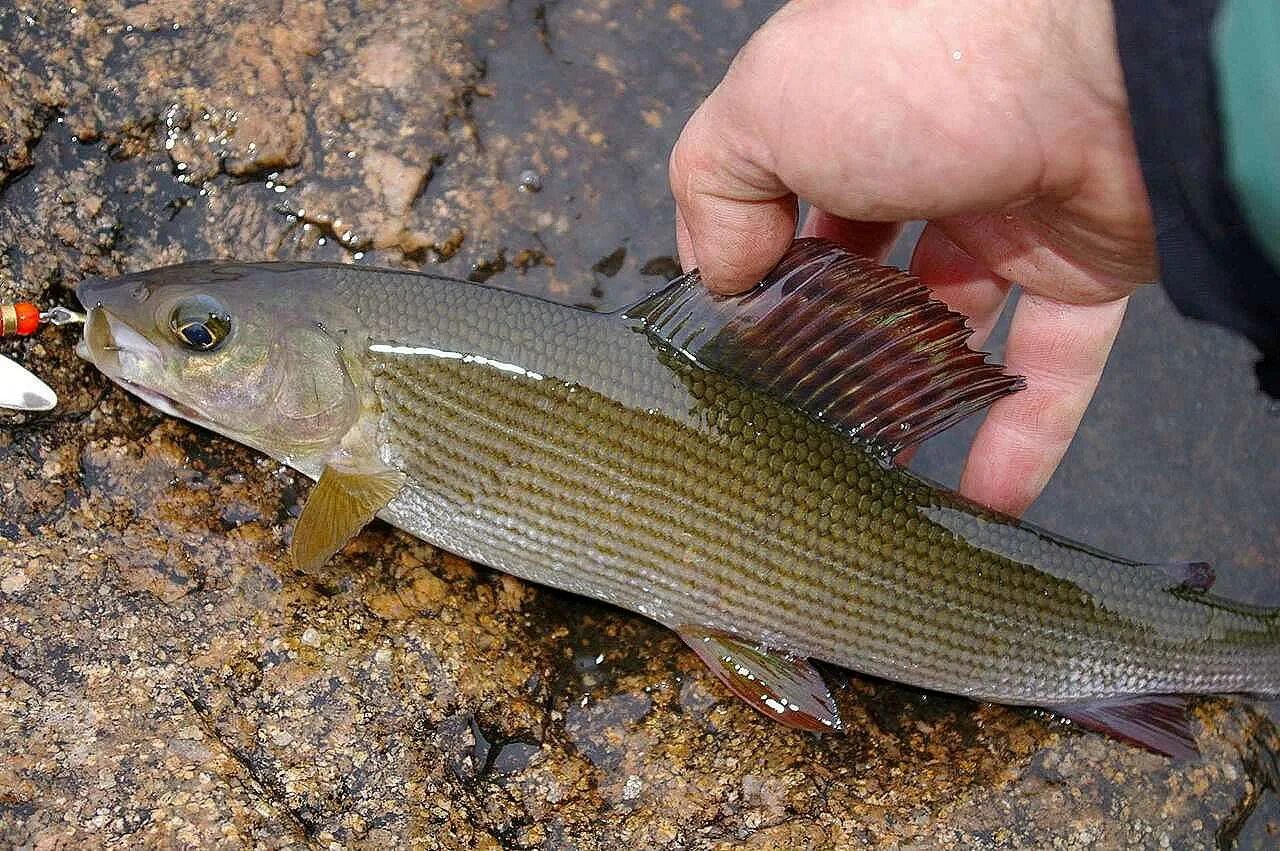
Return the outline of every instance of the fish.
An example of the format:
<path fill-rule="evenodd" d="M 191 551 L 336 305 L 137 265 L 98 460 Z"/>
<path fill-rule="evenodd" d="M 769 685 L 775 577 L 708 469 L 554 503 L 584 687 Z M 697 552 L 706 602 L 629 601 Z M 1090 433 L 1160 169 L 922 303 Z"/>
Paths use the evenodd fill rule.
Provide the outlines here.
<path fill-rule="evenodd" d="M 1113 556 L 976 504 L 894 462 L 900 453 L 1022 387 L 1024 381 L 966 344 L 972 329 L 914 277 L 816 239 L 802 239 L 751 291 L 732 297 L 710 293 L 695 269 L 627 308 L 606 314 L 433 274 L 339 264 L 197 262 L 81 282 L 76 291 L 88 314 L 79 352 L 115 383 L 152 406 L 256 449 L 316 481 L 292 533 L 290 553 L 297 570 L 315 574 L 375 516 L 444 550 L 530 581 L 615 604 L 673 629 L 733 694 L 782 725 L 813 732 L 848 731 L 816 661 L 909 685 L 1000 704 L 1040 707 L 1130 743 L 1180 759 L 1197 753 L 1186 702 L 1197 694 L 1275 695 L 1280 689 L 1280 630 L 1276 611 L 1213 595 L 1214 570 L 1200 562 L 1144 563 Z"/>

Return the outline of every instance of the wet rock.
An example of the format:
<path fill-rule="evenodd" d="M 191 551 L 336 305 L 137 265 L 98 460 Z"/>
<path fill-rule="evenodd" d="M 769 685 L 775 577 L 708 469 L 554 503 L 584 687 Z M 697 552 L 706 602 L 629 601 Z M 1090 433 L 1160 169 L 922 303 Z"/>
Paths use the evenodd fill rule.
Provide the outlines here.
<path fill-rule="evenodd" d="M 31 151 L 42 135 L 50 117 L 51 109 L 49 103 L 42 103 L 28 95 L 25 86 L 31 83 L 30 75 L 12 76 L 0 75 L 0 102 L 3 106 L 3 119 L 0 123 L 0 187 L 6 186 L 32 166 Z"/>
<path fill-rule="evenodd" d="M 108 384 L 71 354 L 68 333 L 50 329 L 33 340 L 0 344 L 55 385 L 64 406 L 46 415 L 5 415 L 0 425 L 0 843 L 9 846 L 421 846 L 446 848 L 1107 847 L 1271 847 L 1280 824 L 1274 723 L 1257 704 L 1207 699 L 1196 708 L 1203 759 L 1177 765 L 1028 711 L 981 705 L 829 670 L 851 735 L 822 739 L 777 729 L 734 701 L 674 636 L 635 616 L 503 577 L 375 523 L 318 579 L 293 572 L 286 553 L 289 530 L 309 486 L 299 475 L 203 430 L 166 419 Z M 97 4 L 15 0 L 0 13 L 0 300 L 68 301 L 75 280 L 201 257 L 293 258 L 425 267 L 595 307 L 617 307 L 675 273 L 664 155 L 690 110 L 769 8 L 766 4 L 613 2 L 405 4 L 374 0 Z M 1152 291 L 1138 296 L 1090 420 L 1035 517 L 1044 524 L 1130 555 L 1217 561 L 1219 590 L 1274 601 L 1279 495 L 1277 430 L 1250 392 L 1245 347 L 1180 322 Z M 963 432 L 926 447 L 919 460 L 928 473 L 954 480 Z M 520 191 L 527 171 L 540 177 L 541 192 Z"/>

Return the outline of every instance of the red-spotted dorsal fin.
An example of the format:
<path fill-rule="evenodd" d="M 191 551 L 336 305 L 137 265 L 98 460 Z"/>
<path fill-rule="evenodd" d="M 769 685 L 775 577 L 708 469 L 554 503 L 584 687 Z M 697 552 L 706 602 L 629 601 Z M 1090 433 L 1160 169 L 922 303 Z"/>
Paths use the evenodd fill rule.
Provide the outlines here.
<path fill-rule="evenodd" d="M 929 290 L 909 273 L 876 264 L 820 239 L 797 240 L 778 265 L 752 290 L 730 298 L 713 295 L 703 285 L 696 270 L 676 279 L 666 288 L 625 310 L 652 338 L 678 350 L 703 367 L 735 377 L 891 453 L 924 440 L 1009 393 L 1022 388 L 1022 381 L 965 344 L 972 331 L 961 316 L 931 297 Z"/>

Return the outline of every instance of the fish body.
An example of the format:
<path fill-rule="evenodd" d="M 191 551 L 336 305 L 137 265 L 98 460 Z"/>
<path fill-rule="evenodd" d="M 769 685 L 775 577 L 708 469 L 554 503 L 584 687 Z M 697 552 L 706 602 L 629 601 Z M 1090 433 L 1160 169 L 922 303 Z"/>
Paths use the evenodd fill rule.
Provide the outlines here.
<path fill-rule="evenodd" d="M 864 374 L 894 355 L 893 326 L 857 299 L 878 272 L 822 243 L 805 243 L 748 300 L 716 300 L 688 277 L 626 312 L 596 314 L 515 293 L 422 274 L 347 266 L 296 264 L 195 264 L 83 284 L 79 296 L 90 310 L 86 354 L 111 377 L 153 404 L 247 443 L 321 481 L 316 493 L 353 494 L 355 529 L 373 514 L 434 545 L 528 580 L 607 601 L 675 628 L 731 687 L 758 707 L 800 727 L 838 726 L 838 713 L 805 661 L 811 658 L 908 684 L 998 702 L 1074 710 L 1138 696 L 1280 692 L 1280 633 L 1274 612 L 1213 596 L 1202 565 L 1144 565 L 1107 555 L 983 508 L 892 463 L 891 453 L 1016 386 L 1015 380 L 965 354 L 954 316 L 915 295 L 885 309 L 920 320 L 904 332 L 924 379 L 876 381 Z M 231 337 L 214 352 L 193 352 L 173 330 L 202 298 L 226 312 Z M 341 529 L 316 550 L 324 558 L 347 539 Z M 915 286 L 904 277 L 883 276 L 891 293 Z M 371 477 L 382 484 L 361 490 L 338 484 Z M 818 320 L 846 328 L 849 338 L 833 337 Z M 855 286 L 826 286 L 842 273 Z"/>

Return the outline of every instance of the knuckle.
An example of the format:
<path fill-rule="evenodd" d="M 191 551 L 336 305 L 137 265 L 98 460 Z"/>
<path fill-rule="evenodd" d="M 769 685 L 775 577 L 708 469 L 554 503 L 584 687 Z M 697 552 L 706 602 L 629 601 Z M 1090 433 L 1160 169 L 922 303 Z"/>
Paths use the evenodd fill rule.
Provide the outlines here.
<path fill-rule="evenodd" d="M 695 154 L 692 149 L 697 145 L 689 139 L 690 131 L 688 125 L 685 130 L 677 140 L 668 159 L 668 176 L 671 187 L 678 199 L 682 196 L 687 196 L 688 192 L 689 175 L 693 172 L 695 167 L 693 160 Z"/>
<path fill-rule="evenodd" d="M 1023 405 L 1020 410 L 1022 439 L 1032 447 L 1051 448 L 1055 451 L 1062 451 L 1074 436 L 1083 412 L 1078 388 L 1049 376 L 1041 375 L 1029 380 Z"/>
<path fill-rule="evenodd" d="M 811 4 L 803 2 L 793 2 L 785 5 L 754 33 L 739 52 L 733 64 L 747 68 L 758 67 L 770 67 L 776 59 L 795 57 L 797 47 L 813 39 L 814 16 L 807 13 Z"/>
<path fill-rule="evenodd" d="M 698 195 L 706 194 L 697 188 L 707 182 L 709 173 L 713 173 L 715 169 L 714 152 L 710 147 L 701 128 L 702 122 L 699 110 L 689 121 L 674 146 L 668 159 L 668 178 L 675 200 L 682 205 L 693 203 Z"/>

